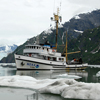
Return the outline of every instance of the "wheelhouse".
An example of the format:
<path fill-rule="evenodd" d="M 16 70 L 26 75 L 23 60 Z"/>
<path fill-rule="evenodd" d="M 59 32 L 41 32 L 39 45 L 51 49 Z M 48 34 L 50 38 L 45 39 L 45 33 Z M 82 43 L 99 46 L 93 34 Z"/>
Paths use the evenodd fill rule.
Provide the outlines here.
<path fill-rule="evenodd" d="M 54 50 L 50 45 L 42 45 L 44 46 L 38 45 L 26 45 L 24 50 L 23 51 L 23 55 L 29 57 L 39 58 L 40 59 L 53 61 L 57 61 L 61 62 L 66 61 L 65 57 L 63 57 L 62 58 L 61 53 L 56 52 L 55 48 Z"/>

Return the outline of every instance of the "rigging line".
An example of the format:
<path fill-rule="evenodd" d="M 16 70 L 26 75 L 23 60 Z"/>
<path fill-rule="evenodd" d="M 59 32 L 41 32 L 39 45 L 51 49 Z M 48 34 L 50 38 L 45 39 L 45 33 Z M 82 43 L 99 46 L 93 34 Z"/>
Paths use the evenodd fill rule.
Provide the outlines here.
<path fill-rule="evenodd" d="M 60 2 L 60 7 L 59 11 L 61 12 L 61 10 L 62 0 Z"/>
<path fill-rule="evenodd" d="M 55 9 L 55 0 L 54 1 L 53 13 L 56 11 L 54 11 Z"/>

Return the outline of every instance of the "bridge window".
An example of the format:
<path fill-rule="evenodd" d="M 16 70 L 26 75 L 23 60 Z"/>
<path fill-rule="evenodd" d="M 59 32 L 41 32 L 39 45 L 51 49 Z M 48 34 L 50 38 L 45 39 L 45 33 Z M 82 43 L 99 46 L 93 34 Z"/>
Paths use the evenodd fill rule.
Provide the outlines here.
<path fill-rule="evenodd" d="M 56 58 L 53 58 L 53 61 L 56 61 Z"/>
<path fill-rule="evenodd" d="M 50 60 L 50 57 L 48 57 L 48 60 Z"/>
<path fill-rule="evenodd" d="M 62 61 L 64 61 L 64 58 L 62 58 Z"/>
<path fill-rule="evenodd" d="M 61 58 L 58 59 L 61 60 Z"/>
<path fill-rule="evenodd" d="M 48 47 L 47 50 L 48 51 L 49 51 Z"/>

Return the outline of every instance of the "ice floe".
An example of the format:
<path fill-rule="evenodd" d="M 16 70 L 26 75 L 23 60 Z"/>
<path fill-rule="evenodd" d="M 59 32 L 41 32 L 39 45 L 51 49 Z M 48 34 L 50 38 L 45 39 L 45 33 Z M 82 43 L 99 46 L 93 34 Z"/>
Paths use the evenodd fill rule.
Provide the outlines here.
<path fill-rule="evenodd" d="M 74 79 L 78 79 L 82 78 L 82 77 L 75 75 L 62 74 L 58 75 L 52 78 L 61 78 Z"/>
<path fill-rule="evenodd" d="M 95 68 L 100 68 L 100 65 L 88 65 L 88 67 Z"/>
<path fill-rule="evenodd" d="M 90 83 L 78 82 L 74 80 L 69 79 L 71 80 L 56 81 L 56 82 L 41 89 L 40 90 L 41 93 L 48 93 L 59 94 L 63 97 L 65 98 L 69 98 L 84 99 L 92 99 L 97 100 L 95 99 L 100 99 L 100 94 L 99 96 L 100 90 L 100 88 L 97 87 L 100 87 L 100 83 Z"/>
<path fill-rule="evenodd" d="M 100 83 L 91 83 L 79 82 L 73 79 L 60 78 L 54 79 L 43 79 L 39 80 L 41 79 L 38 80 L 32 77 L 28 76 L 22 76 L 16 75 L 14 76 L 6 76 L 0 77 L 0 86 L 5 86 L 16 87 L 20 87 L 32 89 L 36 89 L 37 90 L 41 93 L 47 93 L 58 94 L 65 98 L 72 98 L 87 99 L 92 99 L 97 100 L 95 99 L 100 99 L 100 88 L 97 87 L 100 87 Z M 61 76 L 67 76 L 65 75 L 58 75 Z"/>
<path fill-rule="evenodd" d="M 96 74 L 96 77 L 100 77 L 100 72 L 99 70 Z"/>

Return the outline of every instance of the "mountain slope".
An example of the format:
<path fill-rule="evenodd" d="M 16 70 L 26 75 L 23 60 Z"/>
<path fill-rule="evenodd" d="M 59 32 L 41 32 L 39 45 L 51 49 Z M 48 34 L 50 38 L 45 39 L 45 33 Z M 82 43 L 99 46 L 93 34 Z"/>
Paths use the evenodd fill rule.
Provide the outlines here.
<path fill-rule="evenodd" d="M 77 55 L 77 56 L 78 58 L 81 57 L 83 58 L 83 61 L 88 62 L 90 64 L 100 64 L 100 26 L 96 28 L 89 30 L 83 32 L 85 33 L 82 34 L 76 39 L 71 40 L 68 45 L 69 49 L 68 47 L 68 51 L 72 52 L 75 51 L 79 50 L 82 52 L 78 54 Z M 69 59 L 72 59 L 72 56 L 74 58 L 76 55 L 76 54 L 73 54 L 73 56 L 72 55 L 68 55 Z"/>
<path fill-rule="evenodd" d="M 91 31 L 93 33 L 95 32 L 90 30 L 86 31 L 84 30 L 91 29 L 92 29 L 100 25 L 100 10 L 97 10 L 92 12 L 91 13 L 83 14 L 78 15 L 72 18 L 70 21 L 63 24 L 62 27 L 59 28 L 58 33 L 59 31 L 58 36 L 58 45 L 65 44 L 66 38 L 66 29 L 68 32 L 68 51 L 71 52 L 69 51 L 81 50 L 82 52 L 78 54 L 74 54 L 73 56 L 68 55 L 69 59 L 72 59 L 74 56 L 75 55 L 78 57 L 82 56 L 82 57 L 85 62 L 92 63 L 90 58 L 90 60 L 89 61 L 90 54 L 92 54 L 86 51 L 91 50 L 91 53 L 93 49 L 95 52 L 95 48 L 97 47 L 96 43 L 97 37 L 96 35 L 94 39 L 93 37 L 93 39 L 95 43 L 95 45 L 91 48 L 92 47 L 88 48 L 87 49 L 89 43 L 92 37 L 90 37 L 89 32 Z M 17 52 L 18 54 L 22 54 L 23 49 L 25 45 L 25 44 L 30 43 L 34 43 L 38 39 L 40 43 L 45 43 L 43 42 L 47 39 L 52 45 L 55 45 L 55 33 L 56 33 L 54 28 L 51 28 L 46 31 L 43 31 L 40 35 L 32 38 L 27 41 L 22 45 L 17 48 L 14 52 L 1 60 L 2 64 L 4 61 L 5 63 L 8 62 L 14 62 L 14 53 Z M 59 51 L 63 52 L 61 47 L 58 47 L 58 51 Z M 89 56 L 88 58 L 86 55 L 87 53 Z M 81 41 L 81 43 L 79 42 L 77 41 Z M 79 39 L 80 37 L 81 39 L 81 40 Z M 95 55 L 97 54 L 96 52 Z M 82 34 L 82 38 L 81 36 Z M 88 39 L 89 41 L 87 41 Z M 9 59 L 11 60 L 8 60 Z"/>
<path fill-rule="evenodd" d="M 76 16 L 75 15 L 72 19 L 71 18 L 69 22 L 65 22 L 64 25 L 63 24 L 65 30 L 68 30 L 68 34 L 72 34 L 71 37 L 77 37 L 79 34 L 88 29 L 90 29 L 100 26 L 100 10 L 96 10 L 94 11 L 90 12 L 92 13 L 80 14 Z"/>

